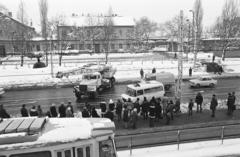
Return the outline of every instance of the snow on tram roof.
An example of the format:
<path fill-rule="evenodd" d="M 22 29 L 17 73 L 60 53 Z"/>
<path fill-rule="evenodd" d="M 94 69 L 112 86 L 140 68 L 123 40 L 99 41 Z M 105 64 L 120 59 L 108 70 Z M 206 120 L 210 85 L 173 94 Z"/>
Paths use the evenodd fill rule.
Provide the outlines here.
<path fill-rule="evenodd" d="M 108 119 L 102 118 L 46 118 L 46 122 L 44 126 L 37 134 L 33 135 L 29 135 L 29 132 L 21 132 L 23 131 L 8 133 L 0 133 L 0 150 L 13 149 L 24 147 L 34 147 L 34 145 L 45 144 L 49 144 L 71 142 L 88 139 L 97 136 L 105 135 L 113 133 L 115 127 L 113 122 Z M 22 119 L 25 120 L 30 118 L 14 118 L 12 124 L 16 120 Z M 6 120 L 12 120 L 8 119 Z M 37 119 L 39 118 L 34 118 Z M 1 127 L 1 122 L 0 125 Z"/>

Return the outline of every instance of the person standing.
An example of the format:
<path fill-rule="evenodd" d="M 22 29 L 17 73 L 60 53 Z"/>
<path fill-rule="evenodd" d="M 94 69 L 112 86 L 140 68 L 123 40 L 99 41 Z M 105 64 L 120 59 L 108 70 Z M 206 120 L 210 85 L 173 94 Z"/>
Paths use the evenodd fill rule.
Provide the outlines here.
<path fill-rule="evenodd" d="M 153 101 L 153 99 L 152 97 L 153 102 L 152 100 L 150 103 L 149 110 L 149 116 L 148 114 L 149 118 L 149 127 L 154 127 L 155 112 L 155 106 L 156 104 L 154 100 L 156 100 L 154 99 Z"/>
<path fill-rule="evenodd" d="M 122 111 L 123 105 L 121 101 L 119 100 L 121 99 L 118 99 L 116 105 L 116 113 L 118 121 L 120 121 L 122 118 Z"/>
<path fill-rule="evenodd" d="M 123 116 L 124 128 L 127 129 L 128 128 L 129 116 L 129 110 L 127 106 L 128 105 L 124 105 L 123 112 Z"/>
<path fill-rule="evenodd" d="M 100 102 L 101 116 L 103 119 L 105 117 L 106 111 L 107 110 L 106 106 L 106 102 Z"/>
<path fill-rule="evenodd" d="M 93 106 L 91 110 L 91 114 L 93 118 L 99 118 L 100 117 L 97 112 L 94 106 Z"/>
<path fill-rule="evenodd" d="M 232 92 L 233 104 L 232 108 L 234 109 L 232 109 L 233 111 L 236 110 L 236 104 L 235 106 L 236 99 L 235 92 Z"/>
<path fill-rule="evenodd" d="M 67 107 L 66 112 L 66 117 L 74 117 L 71 107 Z"/>
<path fill-rule="evenodd" d="M 0 118 L 10 118 L 10 116 L 4 108 L 3 104 L 1 104 L 0 107 Z"/>
<path fill-rule="evenodd" d="M 200 112 L 201 114 L 202 110 L 203 97 L 200 92 L 198 92 L 198 94 L 196 96 L 195 101 L 197 104 L 197 112 Z"/>
<path fill-rule="evenodd" d="M 53 103 L 50 108 L 50 111 L 51 117 L 57 117 L 58 115 L 55 104 Z"/>
<path fill-rule="evenodd" d="M 42 117 L 43 116 L 43 112 L 41 106 L 39 105 L 38 104 L 37 109 L 38 117 Z"/>
<path fill-rule="evenodd" d="M 136 129 L 137 125 L 138 116 L 137 111 L 137 110 L 138 109 L 134 108 L 131 113 L 130 117 L 130 121 L 132 128 L 132 129 Z"/>
<path fill-rule="evenodd" d="M 190 101 L 188 105 L 188 115 L 189 117 L 192 116 L 192 109 L 194 105 L 193 100 L 191 98 Z"/>
<path fill-rule="evenodd" d="M 140 74 L 142 80 L 144 77 L 144 72 L 142 68 L 141 67 Z"/>
<path fill-rule="evenodd" d="M 217 107 L 218 106 L 218 102 L 215 94 L 213 94 L 210 105 L 210 110 L 211 108 L 212 113 L 211 117 L 215 117 L 216 106 Z"/>
<path fill-rule="evenodd" d="M 83 118 L 87 118 L 90 117 L 90 113 L 88 111 L 86 106 L 83 107 L 82 116 Z"/>
<path fill-rule="evenodd" d="M 143 115 L 143 119 L 146 120 L 147 120 L 148 116 L 149 103 L 146 98 L 145 96 L 141 106 Z"/>
<path fill-rule="evenodd" d="M 29 116 L 28 111 L 26 108 L 26 106 L 27 105 L 23 104 L 21 110 L 20 109 L 22 117 L 28 117 Z"/>
<path fill-rule="evenodd" d="M 190 66 L 189 71 L 189 75 L 191 78 L 192 74 L 192 68 Z"/>
<path fill-rule="evenodd" d="M 156 69 L 155 66 L 152 70 L 152 73 L 156 73 Z"/>
<path fill-rule="evenodd" d="M 155 108 L 155 114 L 156 118 L 155 116 L 155 121 L 160 121 L 158 120 L 162 119 L 162 113 L 161 100 L 162 99 L 158 98 L 157 101 Z"/>
<path fill-rule="evenodd" d="M 137 114 L 138 113 L 140 112 L 140 102 L 139 104 L 140 99 L 138 97 L 137 100 L 134 102 L 133 107 L 134 108 L 138 109 L 137 110 Z"/>
<path fill-rule="evenodd" d="M 62 119 L 62 117 L 66 117 L 66 108 L 63 102 L 62 102 L 58 109 L 59 113 L 59 115 Z"/>
<path fill-rule="evenodd" d="M 70 107 L 71 109 L 72 115 L 74 113 L 73 106 L 72 107 L 72 102 L 69 100 L 67 105 L 66 108 Z"/>
<path fill-rule="evenodd" d="M 30 116 L 38 116 L 38 112 L 37 111 L 35 105 L 33 105 L 32 108 L 31 107 L 29 114 L 30 112 Z"/>

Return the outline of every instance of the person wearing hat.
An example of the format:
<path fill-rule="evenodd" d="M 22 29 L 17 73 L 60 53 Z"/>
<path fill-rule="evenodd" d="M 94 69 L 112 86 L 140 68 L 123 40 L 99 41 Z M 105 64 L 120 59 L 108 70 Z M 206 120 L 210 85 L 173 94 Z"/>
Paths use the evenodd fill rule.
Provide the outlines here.
<path fill-rule="evenodd" d="M 113 112 L 115 108 L 115 104 L 111 98 L 109 101 L 109 111 Z"/>
<path fill-rule="evenodd" d="M 103 118 L 104 118 L 107 110 L 106 103 L 107 102 L 100 102 L 101 116 Z"/>

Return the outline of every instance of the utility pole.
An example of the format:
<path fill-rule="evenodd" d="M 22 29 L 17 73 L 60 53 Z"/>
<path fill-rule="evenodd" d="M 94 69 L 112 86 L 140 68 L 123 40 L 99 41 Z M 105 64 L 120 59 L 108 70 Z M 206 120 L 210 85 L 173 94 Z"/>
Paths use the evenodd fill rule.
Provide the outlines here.
<path fill-rule="evenodd" d="M 177 98 L 179 98 L 181 102 L 181 97 L 182 91 L 181 87 L 182 81 L 183 63 L 182 61 L 183 45 L 183 12 L 181 9 L 180 14 L 180 24 L 179 35 L 180 51 L 178 57 L 178 77 L 176 90 L 176 94 Z"/>
<path fill-rule="evenodd" d="M 193 19 L 192 26 L 193 24 L 192 28 L 192 32 L 194 39 L 193 52 L 194 50 L 194 63 L 193 67 L 195 68 L 196 64 L 197 54 L 196 48 L 197 44 L 196 46 L 197 42 L 197 36 L 196 32 L 197 34 L 196 30 L 195 26 L 196 28 L 195 16 L 195 12 L 192 10 L 189 11 L 192 12 Z"/>

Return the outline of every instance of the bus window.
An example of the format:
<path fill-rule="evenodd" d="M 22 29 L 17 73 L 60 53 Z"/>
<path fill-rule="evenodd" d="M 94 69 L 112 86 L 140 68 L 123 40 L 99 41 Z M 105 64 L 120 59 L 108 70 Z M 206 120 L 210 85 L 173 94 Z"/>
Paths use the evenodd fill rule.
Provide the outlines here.
<path fill-rule="evenodd" d="M 29 153 L 15 154 L 9 156 L 11 157 L 51 157 L 51 152 L 47 151 L 42 151 L 44 152 L 33 152 Z"/>
<path fill-rule="evenodd" d="M 116 157 L 115 151 L 113 143 L 113 141 L 109 139 L 109 140 L 99 142 L 99 157 Z"/>
<path fill-rule="evenodd" d="M 83 148 L 77 148 L 77 157 L 83 157 Z"/>
<path fill-rule="evenodd" d="M 137 92 L 137 96 L 143 95 L 143 90 L 138 90 Z"/>
<path fill-rule="evenodd" d="M 61 152 L 57 152 L 57 157 L 62 157 L 62 153 Z"/>
<path fill-rule="evenodd" d="M 136 97 L 136 91 L 130 88 L 127 88 L 127 92 L 126 92 L 129 96 Z"/>
<path fill-rule="evenodd" d="M 65 157 L 71 157 L 71 150 L 66 150 L 64 151 Z"/>
<path fill-rule="evenodd" d="M 86 157 L 90 157 L 90 147 L 88 145 L 86 148 Z"/>

